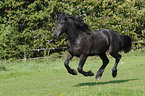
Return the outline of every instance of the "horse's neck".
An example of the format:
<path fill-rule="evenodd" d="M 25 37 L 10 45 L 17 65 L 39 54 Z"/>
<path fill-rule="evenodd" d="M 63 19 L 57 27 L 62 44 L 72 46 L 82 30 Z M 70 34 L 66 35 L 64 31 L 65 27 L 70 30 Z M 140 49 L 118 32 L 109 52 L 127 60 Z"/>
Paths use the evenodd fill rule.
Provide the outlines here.
<path fill-rule="evenodd" d="M 82 34 L 79 34 L 76 36 L 72 38 L 68 38 L 68 40 L 70 44 L 70 45 L 74 46 L 72 45 L 76 46 L 79 46 L 82 41 L 83 43 L 84 39 L 89 38 L 91 37 L 89 35 L 85 33 L 80 33 Z M 69 37 L 69 36 L 68 35 L 68 37 Z"/>
<path fill-rule="evenodd" d="M 82 34 L 68 34 L 68 40 L 71 44 L 72 45 L 76 45 L 77 42 L 80 38 Z"/>
<path fill-rule="evenodd" d="M 67 31 L 68 39 L 69 41 L 73 42 L 78 38 L 81 33 L 80 34 L 79 30 L 69 30 Z"/>
<path fill-rule="evenodd" d="M 68 39 L 72 46 L 73 45 L 77 45 L 79 41 L 81 41 L 82 38 L 86 37 L 87 33 L 83 32 L 81 32 L 83 31 L 79 29 L 71 23 L 68 23 L 68 27 L 67 31 Z"/>

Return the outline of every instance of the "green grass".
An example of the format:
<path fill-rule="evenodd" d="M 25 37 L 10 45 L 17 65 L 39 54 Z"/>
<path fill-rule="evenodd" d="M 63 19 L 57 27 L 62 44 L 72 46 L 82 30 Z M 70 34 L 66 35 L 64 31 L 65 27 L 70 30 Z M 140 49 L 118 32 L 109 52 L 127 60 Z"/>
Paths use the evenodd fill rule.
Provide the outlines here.
<path fill-rule="evenodd" d="M 102 77 L 99 81 L 95 82 L 95 76 L 91 77 L 84 77 L 83 75 L 79 74 L 76 76 L 70 75 L 66 70 L 63 64 L 63 63 L 66 56 L 65 54 L 63 58 L 58 58 L 48 57 L 47 59 L 31 60 L 30 60 L 26 62 L 22 61 L 8 62 L 0 62 L 0 96 L 63 96 L 116 96 L 144 96 L 145 94 L 144 88 L 145 84 L 145 48 L 144 50 L 140 50 L 128 53 L 129 54 L 124 54 L 122 53 L 123 56 L 118 66 L 118 75 L 115 79 L 111 76 L 112 68 L 114 64 L 114 58 L 108 55 L 110 62 L 104 72 Z M 102 62 L 99 57 L 89 57 L 84 67 L 84 70 L 92 70 L 95 74 L 101 65 L 103 63 Z M 70 63 L 70 66 L 75 69 L 77 69 L 78 64 L 79 60 L 78 58 L 74 58 Z"/>

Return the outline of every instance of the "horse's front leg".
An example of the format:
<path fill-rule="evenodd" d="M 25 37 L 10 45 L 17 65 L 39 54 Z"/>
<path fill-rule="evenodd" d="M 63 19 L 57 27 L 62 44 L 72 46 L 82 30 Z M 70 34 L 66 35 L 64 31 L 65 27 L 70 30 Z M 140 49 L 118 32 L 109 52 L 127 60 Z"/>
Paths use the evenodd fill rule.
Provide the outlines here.
<path fill-rule="evenodd" d="M 84 75 L 85 76 L 93 76 L 95 74 L 91 71 L 89 71 L 87 72 L 83 71 L 83 67 L 88 56 L 84 55 L 81 55 L 80 58 L 78 69 L 78 72 Z"/>
<path fill-rule="evenodd" d="M 64 63 L 65 66 L 68 72 L 69 73 L 73 75 L 77 75 L 77 73 L 73 68 L 72 70 L 69 66 L 70 59 L 71 60 L 74 56 L 69 53 L 68 53 L 67 57 Z"/>

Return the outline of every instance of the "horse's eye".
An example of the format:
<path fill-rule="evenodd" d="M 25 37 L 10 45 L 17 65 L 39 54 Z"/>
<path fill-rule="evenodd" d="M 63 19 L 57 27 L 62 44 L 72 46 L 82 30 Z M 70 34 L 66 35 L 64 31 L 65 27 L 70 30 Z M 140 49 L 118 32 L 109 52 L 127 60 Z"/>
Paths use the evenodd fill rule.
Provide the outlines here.
<path fill-rule="evenodd" d="M 64 24 L 64 22 L 59 23 L 62 24 Z"/>

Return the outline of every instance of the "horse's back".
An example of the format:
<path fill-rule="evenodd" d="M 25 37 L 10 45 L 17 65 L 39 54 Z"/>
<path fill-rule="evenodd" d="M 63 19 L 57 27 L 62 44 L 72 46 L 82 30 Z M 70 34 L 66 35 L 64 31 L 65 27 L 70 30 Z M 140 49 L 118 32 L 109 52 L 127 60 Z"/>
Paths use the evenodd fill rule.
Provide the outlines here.
<path fill-rule="evenodd" d="M 111 29 L 98 29 L 100 30 L 95 30 L 94 33 L 94 35 L 100 36 L 102 35 L 102 36 L 106 37 L 110 42 L 110 43 L 114 41 L 118 43 L 119 42 L 120 34 Z M 100 35 L 100 34 L 101 34 L 101 35 Z"/>
<path fill-rule="evenodd" d="M 93 40 L 95 41 L 93 41 L 95 45 L 92 46 L 95 48 L 97 48 L 98 51 L 103 52 L 104 50 L 104 52 L 108 50 L 109 48 L 109 52 L 110 51 L 114 50 L 112 51 L 118 51 L 120 44 L 119 46 L 120 42 L 120 34 L 114 31 L 115 30 L 107 29 L 101 29 L 93 31 L 94 35 L 93 33 Z"/>

